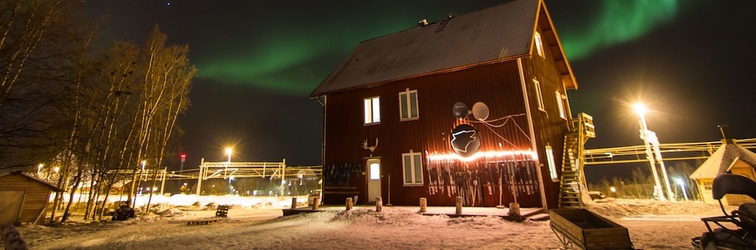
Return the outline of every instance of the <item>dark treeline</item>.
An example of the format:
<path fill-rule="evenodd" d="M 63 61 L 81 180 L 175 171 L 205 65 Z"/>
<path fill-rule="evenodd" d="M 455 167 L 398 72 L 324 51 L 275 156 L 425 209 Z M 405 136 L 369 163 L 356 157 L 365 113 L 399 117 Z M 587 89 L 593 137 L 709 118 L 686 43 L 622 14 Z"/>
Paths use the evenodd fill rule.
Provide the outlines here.
<path fill-rule="evenodd" d="M 70 194 L 69 201 L 77 190 L 88 192 L 85 219 L 100 219 L 105 211 L 104 205 L 95 201 L 106 199 L 112 188 L 121 188 L 131 201 L 135 191 L 132 184 L 144 164 L 149 172 L 163 169 L 165 155 L 177 155 L 178 149 L 177 138 L 182 134 L 176 118 L 188 108 L 191 82 L 198 70 L 188 60 L 188 45 L 166 45 L 166 35 L 156 26 L 142 44 L 120 41 L 109 43 L 101 42 L 99 29 L 105 21 L 84 19 L 83 4 L 81 0 L 0 0 L 0 160 L 0 171 L 22 170 L 56 185 L 65 192 L 56 192 L 51 221 L 59 209 L 63 209 L 64 221 L 72 203 L 62 206 L 63 193 Z"/>

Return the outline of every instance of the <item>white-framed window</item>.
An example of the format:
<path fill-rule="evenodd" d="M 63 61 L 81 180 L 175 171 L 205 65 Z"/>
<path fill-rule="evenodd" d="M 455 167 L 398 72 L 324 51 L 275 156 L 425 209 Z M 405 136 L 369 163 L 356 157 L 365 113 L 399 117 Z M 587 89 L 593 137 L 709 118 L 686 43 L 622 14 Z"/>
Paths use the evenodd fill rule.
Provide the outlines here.
<path fill-rule="evenodd" d="M 371 124 L 375 124 L 380 123 L 380 98 L 376 96 L 377 97 L 370 97 L 364 99 L 364 122 L 366 125 Z"/>
<path fill-rule="evenodd" d="M 544 105 L 543 96 L 540 83 L 538 80 L 534 79 L 533 80 L 534 86 L 536 93 L 537 97 L 536 97 L 538 104 L 538 109 L 544 111 L 545 111 Z"/>
<path fill-rule="evenodd" d="M 422 160 L 422 154 L 418 152 L 413 152 L 411 149 L 410 152 L 402 154 L 403 177 L 405 186 L 423 185 Z"/>
<path fill-rule="evenodd" d="M 564 103 L 564 99 L 562 97 L 561 93 L 558 92 L 560 91 L 556 91 L 555 94 L 556 99 L 560 116 L 562 119 L 566 119 L 566 112 Z"/>
<path fill-rule="evenodd" d="M 380 178 L 380 164 L 377 162 L 371 162 L 370 164 L 369 162 L 370 180 L 379 180 Z"/>
<path fill-rule="evenodd" d="M 543 48 L 544 50 L 543 45 L 540 33 L 536 31 L 534 37 L 537 53 L 539 56 L 544 57 Z"/>
<path fill-rule="evenodd" d="M 417 90 L 412 90 L 406 89 L 406 91 L 399 93 L 400 119 L 401 121 L 410 120 L 415 120 L 419 118 L 418 107 L 417 94 Z"/>
<path fill-rule="evenodd" d="M 552 181 L 556 182 L 560 180 L 559 179 L 557 171 L 557 167 L 555 163 L 555 158 L 554 154 L 553 149 L 548 143 L 545 147 L 546 154 L 547 158 L 547 162 L 550 176 L 552 180 Z"/>

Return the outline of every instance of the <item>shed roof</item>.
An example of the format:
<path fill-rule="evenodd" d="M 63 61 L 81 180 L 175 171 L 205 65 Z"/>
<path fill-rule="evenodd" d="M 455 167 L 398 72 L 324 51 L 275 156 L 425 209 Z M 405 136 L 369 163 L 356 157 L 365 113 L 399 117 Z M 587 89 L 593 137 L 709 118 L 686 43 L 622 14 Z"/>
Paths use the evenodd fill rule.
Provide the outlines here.
<path fill-rule="evenodd" d="M 719 148 L 690 175 L 690 179 L 695 179 L 714 178 L 720 174 L 725 173 L 736 160 L 740 159 L 756 169 L 756 153 L 732 143 L 725 143 Z"/>
<path fill-rule="evenodd" d="M 426 75 L 454 71 L 477 66 L 512 60 L 517 58 L 529 56 L 538 19 L 547 21 L 542 23 L 553 27 L 544 28 L 546 43 L 550 43 L 559 70 L 569 89 L 577 87 L 553 26 L 542 0 L 516 0 L 483 10 L 455 17 L 451 17 L 425 26 L 419 26 L 395 33 L 361 42 L 341 64 L 310 94 L 314 97 L 356 88 L 376 86 L 393 81 Z"/>
<path fill-rule="evenodd" d="M 14 171 L 10 172 L 0 173 L 0 178 L 2 178 L 6 176 L 16 175 L 17 176 L 21 176 L 49 187 L 54 191 L 59 191 L 60 189 L 54 185 L 36 177 L 26 174 L 20 171 Z"/>

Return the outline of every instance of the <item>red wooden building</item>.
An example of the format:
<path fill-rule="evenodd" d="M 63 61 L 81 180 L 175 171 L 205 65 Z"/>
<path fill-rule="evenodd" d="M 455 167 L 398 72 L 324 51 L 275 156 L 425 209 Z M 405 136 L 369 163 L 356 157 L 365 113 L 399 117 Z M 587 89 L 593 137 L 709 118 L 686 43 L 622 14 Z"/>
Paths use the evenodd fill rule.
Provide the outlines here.
<path fill-rule="evenodd" d="M 565 145 L 572 149 L 576 138 L 566 91 L 578 88 L 543 0 L 518 0 L 460 16 L 449 17 L 434 23 L 420 22 L 417 27 L 361 42 L 342 63 L 311 93 L 311 97 L 317 97 L 324 106 L 323 163 L 324 167 L 323 200 L 324 204 L 343 204 L 346 198 L 358 195 L 358 204 L 372 203 L 378 195 L 387 203 L 395 205 L 417 205 L 420 198 L 427 198 L 428 205 L 454 205 L 456 196 L 464 197 L 465 206 L 489 206 L 506 205 L 516 200 L 523 207 L 557 207 L 560 203 L 560 177 Z"/>

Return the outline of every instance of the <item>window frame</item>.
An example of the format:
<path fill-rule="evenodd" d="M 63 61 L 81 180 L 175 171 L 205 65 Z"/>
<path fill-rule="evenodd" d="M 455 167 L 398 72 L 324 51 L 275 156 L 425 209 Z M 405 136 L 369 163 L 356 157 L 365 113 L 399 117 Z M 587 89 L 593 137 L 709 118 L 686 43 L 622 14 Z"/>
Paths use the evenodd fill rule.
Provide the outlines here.
<path fill-rule="evenodd" d="M 399 113 L 400 117 L 400 121 L 404 121 L 419 120 L 419 110 L 418 95 L 417 90 L 409 90 L 408 88 L 404 91 L 398 93 L 399 99 L 399 107 L 400 111 Z M 412 116 L 413 102 L 412 93 L 414 93 L 414 103 L 415 117 Z M 404 109 L 402 103 L 404 100 L 407 104 L 406 109 Z M 404 117 L 405 113 L 407 116 L 406 118 Z"/>
<path fill-rule="evenodd" d="M 369 125 L 380 124 L 380 96 L 373 96 L 369 97 L 363 98 L 363 110 L 364 114 L 363 119 L 364 125 Z"/>
<path fill-rule="evenodd" d="M 537 54 L 542 58 L 545 58 L 544 53 L 544 48 L 542 38 L 539 32 L 537 30 L 534 35 L 534 38 L 536 50 Z"/>
<path fill-rule="evenodd" d="M 539 110 L 544 111 L 545 111 L 543 96 L 541 87 L 540 82 L 536 79 L 534 78 L 533 80 L 534 86 L 536 93 L 537 96 L 536 96 L 538 107 Z"/>
<path fill-rule="evenodd" d="M 411 149 L 410 152 L 402 154 L 402 166 L 403 186 L 420 186 L 424 185 L 423 171 L 422 156 L 422 152 L 413 152 Z M 408 166 L 406 161 L 406 157 L 410 157 L 410 165 Z M 407 171 L 410 170 L 410 174 L 411 180 L 407 180 L 408 175 Z M 419 166 L 414 165 L 419 162 Z"/>
<path fill-rule="evenodd" d="M 555 91 L 555 95 L 558 107 L 560 117 L 566 120 L 567 118 L 566 110 L 563 96 L 559 91 Z"/>
<path fill-rule="evenodd" d="M 545 147 L 545 151 L 547 159 L 547 163 L 550 177 L 554 183 L 559 181 L 559 177 L 558 175 L 554 152 L 553 148 L 548 144 Z"/>

